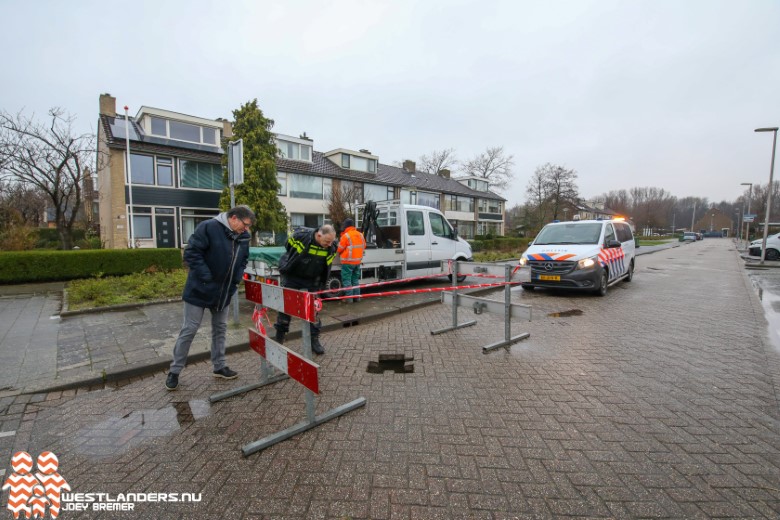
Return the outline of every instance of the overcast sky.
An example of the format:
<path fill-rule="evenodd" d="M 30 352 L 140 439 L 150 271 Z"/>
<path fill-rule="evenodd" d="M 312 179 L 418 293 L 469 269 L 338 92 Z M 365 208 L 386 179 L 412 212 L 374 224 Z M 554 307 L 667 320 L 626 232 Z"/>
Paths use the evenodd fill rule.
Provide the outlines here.
<path fill-rule="evenodd" d="M 0 110 L 44 116 L 50 107 L 59 106 L 76 116 L 80 131 L 95 131 L 100 93 L 109 92 L 134 115 L 144 105 L 207 118 L 232 118 L 232 110 L 255 98 L 277 132 L 296 136 L 305 131 L 314 140 L 315 150 L 368 148 L 386 165 L 450 147 L 464 161 L 494 145 L 514 156 L 514 182 L 504 194 L 510 206 L 524 201 L 527 183 L 535 168 L 548 162 L 576 170 L 581 195 L 587 199 L 611 190 L 645 186 L 661 187 L 678 197 L 702 196 L 713 202 L 736 199 L 742 192 L 741 182 L 768 183 L 773 134 L 755 134 L 754 128 L 780 125 L 780 0 L 524 1 L 407 0 L 227 2 L 157 0 L 124 2 L 0 0 L 4 76 L 0 82 Z"/>

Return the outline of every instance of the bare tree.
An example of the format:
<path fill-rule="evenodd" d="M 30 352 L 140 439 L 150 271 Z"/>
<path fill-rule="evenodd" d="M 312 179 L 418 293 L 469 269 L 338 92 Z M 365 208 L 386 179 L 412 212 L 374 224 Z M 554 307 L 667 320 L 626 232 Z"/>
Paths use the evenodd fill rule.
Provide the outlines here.
<path fill-rule="evenodd" d="M 505 190 L 514 176 L 512 169 L 514 164 L 512 155 L 505 155 L 503 146 L 497 147 L 489 147 L 485 152 L 480 154 L 468 161 L 463 166 L 463 171 L 466 176 L 476 176 L 481 177 L 489 181 L 490 185 L 500 191 Z"/>
<path fill-rule="evenodd" d="M 341 184 L 339 188 L 334 187 L 331 193 L 326 195 L 326 200 L 328 208 L 330 219 L 334 226 L 341 231 L 340 226 L 346 218 L 353 217 L 355 213 L 355 201 L 362 202 L 362 190 L 359 186 Z"/>
<path fill-rule="evenodd" d="M 563 167 L 547 163 L 542 168 L 548 187 L 549 198 L 553 219 L 558 219 L 560 211 L 563 207 L 567 207 L 574 203 L 579 198 L 578 188 L 576 183 L 577 175 L 576 171 L 563 168 Z"/>
<path fill-rule="evenodd" d="M 544 173 L 541 168 L 537 168 L 530 180 L 526 188 L 527 200 L 527 205 L 529 209 L 529 227 L 534 231 L 541 228 L 542 224 L 547 220 L 547 213 L 549 206 L 549 187 L 546 182 Z"/>
<path fill-rule="evenodd" d="M 424 155 L 419 158 L 419 162 L 416 168 L 419 171 L 431 174 L 436 174 L 443 169 L 454 170 L 459 164 L 455 154 L 455 150 L 451 148 L 439 151 L 435 150 L 429 155 Z"/>
<path fill-rule="evenodd" d="M 13 115 L 0 111 L 0 179 L 38 188 L 45 194 L 52 209 L 63 249 L 71 249 L 73 244 L 72 231 L 78 215 L 81 203 L 81 188 L 85 171 L 89 168 L 95 170 L 94 165 L 96 151 L 94 134 L 74 135 L 73 116 L 65 116 L 61 109 L 53 108 L 48 112 L 52 122 L 48 127 L 20 113 Z"/>

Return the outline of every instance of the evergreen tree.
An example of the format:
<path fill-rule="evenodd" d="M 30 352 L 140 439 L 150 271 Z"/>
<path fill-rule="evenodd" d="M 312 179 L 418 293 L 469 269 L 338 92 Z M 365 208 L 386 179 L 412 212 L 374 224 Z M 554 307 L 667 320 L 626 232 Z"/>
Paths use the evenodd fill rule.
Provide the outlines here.
<path fill-rule="evenodd" d="M 229 140 L 243 139 L 244 167 L 244 183 L 235 187 L 235 199 L 237 205 L 245 204 L 255 212 L 257 220 L 251 231 L 264 231 L 285 232 L 287 228 L 287 218 L 285 209 L 277 195 L 279 184 L 277 180 L 276 162 L 277 148 L 273 141 L 273 135 L 271 131 L 275 121 L 265 118 L 255 99 L 233 111 L 233 136 Z M 220 209 L 227 210 L 230 206 L 230 193 L 227 174 L 227 152 L 223 157 L 224 182 L 225 186 L 220 201 Z M 223 139 L 222 148 L 228 151 L 228 139 Z"/>

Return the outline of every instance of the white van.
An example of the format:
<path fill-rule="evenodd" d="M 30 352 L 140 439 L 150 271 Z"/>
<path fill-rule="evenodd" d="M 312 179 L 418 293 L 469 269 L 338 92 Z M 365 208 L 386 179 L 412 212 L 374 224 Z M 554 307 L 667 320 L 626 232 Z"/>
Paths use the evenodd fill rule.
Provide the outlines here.
<path fill-rule="evenodd" d="M 367 283 L 428 275 L 448 275 L 447 260 L 472 261 L 472 252 L 470 244 L 459 236 L 443 214 L 435 208 L 418 205 L 407 205 L 397 201 L 385 201 L 372 204 L 372 215 L 368 215 L 365 206 L 360 205 L 357 221 L 359 230 L 367 219 L 372 222 L 365 234 L 367 244 L 361 267 L 360 283 Z M 252 280 L 278 279 L 278 262 L 285 251 L 285 247 L 251 247 L 245 278 Z M 327 288 L 334 291 L 341 288 L 340 260 L 337 254 L 333 263 L 330 276 L 326 283 Z M 462 281 L 467 277 L 459 275 L 458 280 Z"/>
<path fill-rule="evenodd" d="M 523 289 L 531 290 L 536 287 L 587 290 L 602 296 L 606 295 L 608 286 L 621 280 L 632 281 L 635 264 L 635 242 L 631 228 L 624 220 L 587 220 L 550 223 L 543 228 L 522 256 L 520 262 L 521 266 L 530 266 L 530 280 L 521 282 Z"/>

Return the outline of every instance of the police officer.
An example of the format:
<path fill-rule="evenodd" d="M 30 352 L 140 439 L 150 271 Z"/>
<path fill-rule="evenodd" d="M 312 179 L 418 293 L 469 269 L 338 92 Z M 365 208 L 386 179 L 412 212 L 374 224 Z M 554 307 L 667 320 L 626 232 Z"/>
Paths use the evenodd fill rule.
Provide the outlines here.
<path fill-rule="evenodd" d="M 281 275 L 281 286 L 292 289 L 314 291 L 323 290 L 327 282 L 336 250 L 334 243 L 336 238 L 335 229 L 330 225 L 324 225 L 315 230 L 305 228 L 295 232 L 288 240 L 285 246 L 286 250 L 279 262 L 279 271 Z M 282 344 L 289 329 L 291 317 L 286 314 L 279 312 L 274 326 L 276 330 L 275 341 Z M 320 355 L 326 353 L 319 340 L 321 323 L 318 319 L 316 323 L 310 323 L 312 351 Z"/>

